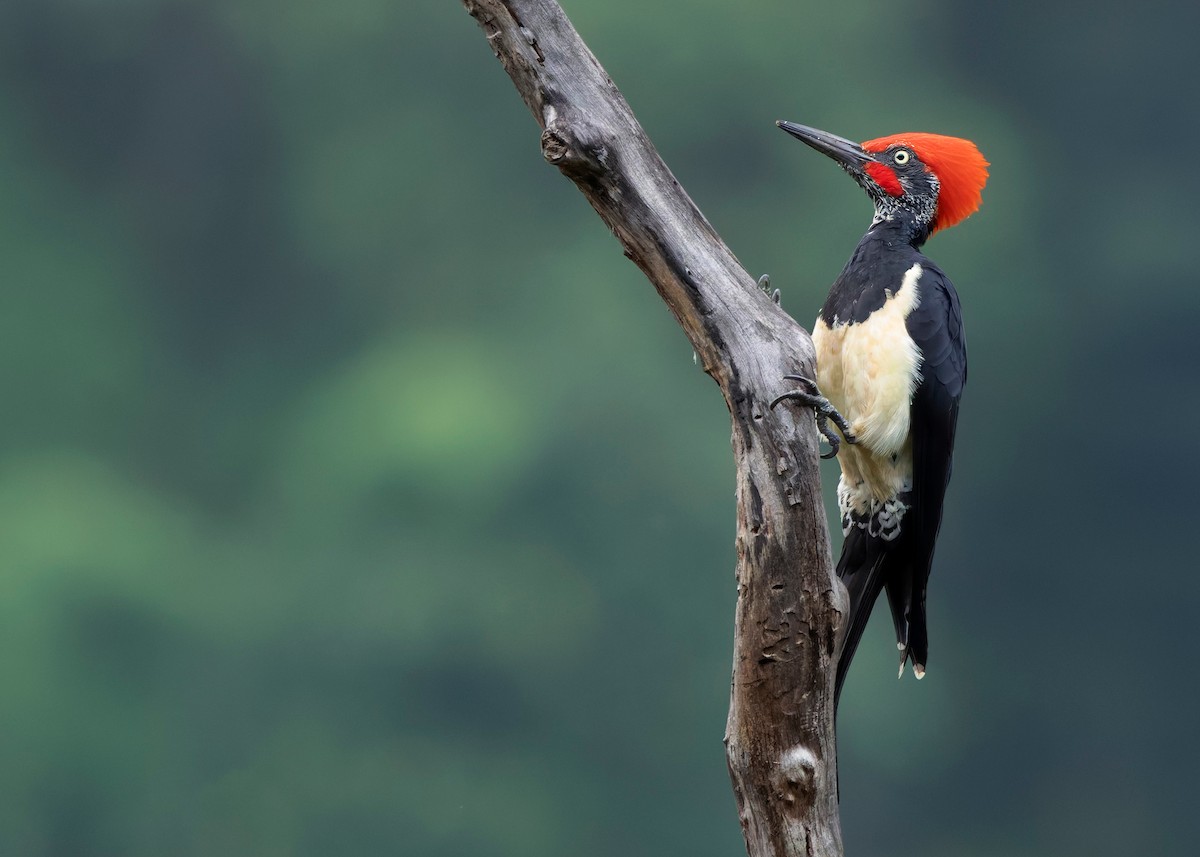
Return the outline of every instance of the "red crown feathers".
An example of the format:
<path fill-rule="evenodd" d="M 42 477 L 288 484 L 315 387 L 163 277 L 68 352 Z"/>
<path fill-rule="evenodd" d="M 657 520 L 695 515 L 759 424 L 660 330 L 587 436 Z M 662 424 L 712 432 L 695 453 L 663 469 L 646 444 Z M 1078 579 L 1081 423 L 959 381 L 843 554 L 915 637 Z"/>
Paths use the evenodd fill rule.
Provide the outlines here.
<path fill-rule="evenodd" d="M 937 208 L 933 225 L 933 231 L 955 225 L 974 213 L 980 207 L 982 191 L 988 178 L 988 163 L 974 143 L 965 139 L 929 133 L 913 132 L 891 135 L 864 142 L 861 148 L 875 155 L 894 145 L 901 145 L 911 149 L 925 166 L 936 175 L 940 185 Z"/>

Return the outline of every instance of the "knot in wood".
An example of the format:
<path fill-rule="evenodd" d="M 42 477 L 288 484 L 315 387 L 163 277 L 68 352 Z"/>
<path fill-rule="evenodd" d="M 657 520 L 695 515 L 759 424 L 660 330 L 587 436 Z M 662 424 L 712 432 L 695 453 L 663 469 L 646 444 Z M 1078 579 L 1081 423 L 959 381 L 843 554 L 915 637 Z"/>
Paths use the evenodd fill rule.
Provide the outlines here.
<path fill-rule="evenodd" d="M 588 122 L 561 116 L 552 106 L 548 106 L 546 112 L 547 121 L 541 139 L 543 155 L 548 162 L 556 166 L 573 180 L 593 179 L 612 170 L 609 147 L 605 143 L 605 136 Z"/>
<path fill-rule="evenodd" d="M 554 127 L 546 127 L 541 136 L 541 145 L 544 158 L 550 163 L 557 165 L 568 155 L 570 148 L 566 139 Z"/>
<path fill-rule="evenodd" d="M 816 778 L 818 761 L 813 753 L 802 744 L 798 744 L 782 752 L 776 771 L 775 791 L 789 813 L 805 813 L 815 802 L 816 790 Z"/>

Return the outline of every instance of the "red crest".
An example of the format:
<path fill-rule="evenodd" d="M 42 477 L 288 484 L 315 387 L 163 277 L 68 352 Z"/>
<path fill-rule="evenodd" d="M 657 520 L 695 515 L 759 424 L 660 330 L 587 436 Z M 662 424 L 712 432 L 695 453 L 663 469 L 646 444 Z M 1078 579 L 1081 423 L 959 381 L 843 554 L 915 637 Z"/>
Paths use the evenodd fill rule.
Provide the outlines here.
<path fill-rule="evenodd" d="M 923 164 L 936 175 L 940 185 L 937 208 L 933 227 L 934 231 L 955 225 L 975 212 L 980 207 L 982 191 L 988 178 L 988 163 L 974 143 L 965 139 L 929 133 L 912 132 L 892 135 L 864 142 L 861 148 L 875 155 L 892 146 L 901 145 L 911 149 Z"/>

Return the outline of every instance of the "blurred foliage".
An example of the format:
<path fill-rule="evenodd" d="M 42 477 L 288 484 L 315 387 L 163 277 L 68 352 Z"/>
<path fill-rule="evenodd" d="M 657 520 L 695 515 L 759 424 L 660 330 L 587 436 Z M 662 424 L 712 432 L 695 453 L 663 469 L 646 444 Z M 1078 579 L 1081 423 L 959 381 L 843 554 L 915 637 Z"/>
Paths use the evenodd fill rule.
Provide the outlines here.
<path fill-rule="evenodd" d="M 670 316 L 576 191 L 539 158 L 536 127 L 458 2 L 219 0 L 8 0 L 0 6 L 0 253 L 4 274 L 0 438 L 0 855 L 717 855 L 743 850 L 722 754 L 733 600 L 733 490 L 725 408 Z M 928 248 L 961 287 L 973 356 L 957 465 L 931 597 L 934 648 L 929 679 L 896 683 L 885 621 L 867 635 L 840 724 L 843 822 L 851 854 L 1055 857 L 1191 853 L 1200 830 L 1190 804 L 1198 746 L 1189 638 L 1200 592 L 1187 539 L 1199 397 L 1191 380 L 1199 299 L 1190 249 L 1196 182 L 1186 151 L 1200 121 L 1191 59 L 1200 10 L 1184 4 L 1096 4 L 915 2 L 630 4 L 569 0 L 566 7 L 693 197 L 754 274 L 770 270 L 789 310 L 807 324 L 868 219 L 867 201 L 836 169 L 775 130 L 784 117 L 860 139 L 909 128 L 974 137 L 995 165 L 982 212 Z"/>

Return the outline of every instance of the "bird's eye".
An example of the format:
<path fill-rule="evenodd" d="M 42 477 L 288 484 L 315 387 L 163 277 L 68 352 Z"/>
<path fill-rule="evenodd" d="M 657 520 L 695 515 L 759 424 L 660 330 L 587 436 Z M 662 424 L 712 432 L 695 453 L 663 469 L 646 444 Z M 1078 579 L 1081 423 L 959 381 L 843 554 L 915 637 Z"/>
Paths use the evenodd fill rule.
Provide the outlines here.
<path fill-rule="evenodd" d="M 899 165 L 904 165 L 908 163 L 910 159 L 910 153 L 906 150 L 900 148 L 893 156 L 894 162 Z"/>

